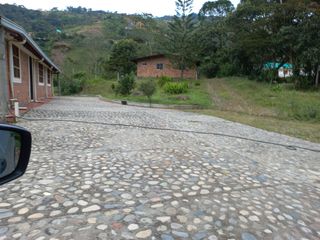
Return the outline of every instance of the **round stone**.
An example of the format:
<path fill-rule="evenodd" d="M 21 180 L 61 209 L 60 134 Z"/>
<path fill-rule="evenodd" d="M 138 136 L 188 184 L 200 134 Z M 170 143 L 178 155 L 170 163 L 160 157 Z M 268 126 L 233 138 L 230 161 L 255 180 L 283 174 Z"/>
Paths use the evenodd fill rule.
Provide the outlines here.
<path fill-rule="evenodd" d="M 164 216 L 160 217 L 157 217 L 156 219 L 161 222 L 163 223 L 168 222 L 172 221 L 171 220 L 171 217 L 169 216 Z"/>
<path fill-rule="evenodd" d="M 128 200 L 132 199 L 132 195 L 127 193 L 123 193 L 125 194 L 121 194 L 121 196 L 123 199 L 127 199 Z"/>
<path fill-rule="evenodd" d="M 27 208 L 23 208 L 19 210 L 18 213 L 20 215 L 27 214 L 25 213 L 29 212 L 29 209 Z"/>
<path fill-rule="evenodd" d="M 81 206 L 87 206 L 88 204 L 89 203 L 83 200 L 79 200 L 77 204 Z"/>
<path fill-rule="evenodd" d="M 150 237 L 152 233 L 153 232 L 149 229 L 147 230 L 141 231 L 136 234 L 135 236 L 140 239 L 145 239 Z"/>
<path fill-rule="evenodd" d="M 27 218 L 30 219 L 39 219 L 43 217 L 44 215 L 41 213 L 36 213 L 31 215 Z"/>
<path fill-rule="evenodd" d="M 130 231 L 134 231 L 138 229 L 139 229 L 139 225 L 135 224 L 131 224 L 128 226 L 128 230 Z"/>
<path fill-rule="evenodd" d="M 205 195 L 210 193 L 209 190 L 205 189 L 202 189 L 200 192 L 200 194 Z"/>
<path fill-rule="evenodd" d="M 249 216 L 249 220 L 252 221 L 257 221 L 255 222 L 259 221 L 259 218 L 257 216 L 253 215 L 251 216 Z"/>
<path fill-rule="evenodd" d="M 55 210 L 51 212 L 50 215 L 51 217 L 56 216 L 62 213 L 63 212 L 59 210 Z"/>
<path fill-rule="evenodd" d="M 240 214 L 244 216 L 248 216 L 249 214 L 249 212 L 245 210 L 241 210 L 240 213 Z"/>
<path fill-rule="evenodd" d="M 67 213 L 69 214 L 73 214 L 77 212 L 79 209 L 78 207 L 74 207 L 70 209 L 69 209 Z"/>
<path fill-rule="evenodd" d="M 242 233 L 241 236 L 242 240 L 256 240 L 256 238 L 253 234 L 246 232 L 244 233 Z"/>
<path fill-rule="evenodd" d="M 99 225 L 96 227 L 98 230 L 102 230 L 103 231 L 107 229 L 109 227 L 106 225 Z"/>
<path fill-rule="evenodd" d="M 86 208 L 85 208 L 81 211 L 85 213 L 87 212 L 90 212 L 97 211 L 101 209 L 100 206 L 96 205 L 91 205 L 93 206 L 90 206 Z"/>

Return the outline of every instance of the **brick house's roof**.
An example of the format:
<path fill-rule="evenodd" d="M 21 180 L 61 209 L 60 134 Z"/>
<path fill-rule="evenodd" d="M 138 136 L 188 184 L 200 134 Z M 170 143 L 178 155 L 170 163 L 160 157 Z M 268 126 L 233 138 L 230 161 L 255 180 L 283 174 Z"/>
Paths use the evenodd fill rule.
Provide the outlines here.
<path fill-rule="evenodd" d="M 0 27 L 3 27 L 10 32 L 14 34 L 21 39 L 22 42 L 24 42 L 24 47 L 25 47 L 40 59 L 41 59 L 50 67 L 51 67 L 53 72 L 57 73 L 61 72 L 60 70 L 50 59 L 41 49 L 37 44 L 22 27 L 18 25 L 10 20 L 2 16 L 0 16 Z"/>
<path fill-rule="evenodd" d="M 137 63 L 138 62 L 147 60 L 157 58 L 165 57 L 165 55 L 163 54 L 153 54 L 155 55 L 151 55 L 137 58 L 133 59 L 133 61 Z"/>

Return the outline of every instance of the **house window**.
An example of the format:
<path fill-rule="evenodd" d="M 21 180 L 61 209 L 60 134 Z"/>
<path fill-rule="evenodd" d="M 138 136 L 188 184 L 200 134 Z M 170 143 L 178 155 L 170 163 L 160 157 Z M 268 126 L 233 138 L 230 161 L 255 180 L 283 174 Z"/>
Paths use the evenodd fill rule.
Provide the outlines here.
<path fill-rule="evenodd" d="M 13 74 L 15 79 L 20 79 L 20 55 L 19 48 L 14 45 L 12 45 L 12 49 L 13 63 Z"/>
<path fill-rule="evenodd" d="M 47 73 L 47 84 L 50 85 L 51 85 L 51 72 L 48 68 Z"/>
<path fill-rule="evenodd" d="M 163 65 L 164 64 L 160 63 L 156 65 L 156 68 L 160 70 L 163 70 Z"/>
<path fill-rule="evenodd" d="M 42 64 L 40 62 L 39 65 L 39 84 L 43 85 L 44 83 L 44 68 Z"/>

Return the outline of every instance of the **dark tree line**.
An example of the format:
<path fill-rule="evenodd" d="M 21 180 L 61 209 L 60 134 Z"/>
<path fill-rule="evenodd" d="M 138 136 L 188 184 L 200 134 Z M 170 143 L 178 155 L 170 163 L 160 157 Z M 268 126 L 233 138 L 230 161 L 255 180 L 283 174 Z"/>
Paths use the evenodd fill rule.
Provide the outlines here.
<path fill-rule="evenodd" d="M 201 72 L 208 77 L 232 75 L 247 75 L 259 78 L 271 80 L 276 79 L 277 69 L 273 70 L 275 74 L 271 77 L 266 77 L 264 66 L 266 62 L 277 62 L 278 69 L 287 63 L 293 64 L 294 78 L 298 84 L 302 82 L 307 86 L 318 85 L 319 81 L 320 51 L 320 6 L 319 1 L 309 0 L 281 0 L 277 1 L 267 0 L 244 0 L 235 8 L 229 0 L 220 0 L 206 2 L 201 9 L 197 19 L 193 19 L 191 14 L 192 0 L 178 0 L 177 5 L 177 14 L 169 26 L 167 46 L 168 56 L 176 63 L 183 74 L 183 69 L 191 65 L 198 66 Z M 182 12 L 183 8 L 189 12 Z"/>

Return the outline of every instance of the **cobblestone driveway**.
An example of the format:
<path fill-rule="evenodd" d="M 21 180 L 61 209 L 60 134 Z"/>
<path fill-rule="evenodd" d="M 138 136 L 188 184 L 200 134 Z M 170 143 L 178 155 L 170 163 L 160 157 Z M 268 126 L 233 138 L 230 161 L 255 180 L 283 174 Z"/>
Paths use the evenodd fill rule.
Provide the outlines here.
<path fill-rule="evenodd" d="M 122 106 L 99 101 L 95 98 L 70 98 L 58 99 L 31 111 L 25 117 L 33 120 L 22 120 L 18 123 L 32 131 L 34 139 L 32 157 L 27 173 L 20 179 L 0 187 L 0 239 L 162 239 L 166 240 L 175 239 L 320 239 L 320 153 L 311 149 L 320 149 L 319 145 L 211 117 L 175 111 Z M 218 135 L 209 133 L 222 133 L 288 145 L 296 145 L 311 150 L 262 143 Z"/>

